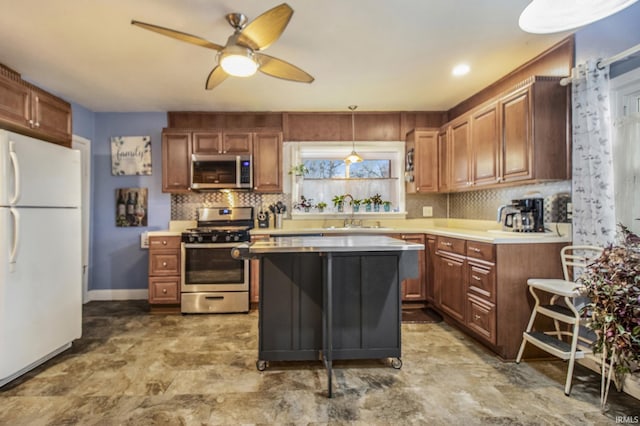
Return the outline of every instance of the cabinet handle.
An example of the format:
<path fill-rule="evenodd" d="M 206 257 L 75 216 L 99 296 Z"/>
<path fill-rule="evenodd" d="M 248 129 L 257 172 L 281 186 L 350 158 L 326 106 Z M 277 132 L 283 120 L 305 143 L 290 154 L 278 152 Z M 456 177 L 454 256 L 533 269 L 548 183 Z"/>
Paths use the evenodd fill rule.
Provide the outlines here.
<path fill-rule="evenodd" d="M 475 275 L 472 275 L 472 278 L 477 281 L 481 281 L 482 279 L 479 277 Z"/>
<path fill-rule="evenodd" d="M 502 181 L 502 177 L 497 177 L 496 180 L 496 182 L 501 182 Z"/>
<path fill-rule="evenodd" d="M 163 240 L 162 243 L 163 245 L 167 245 L 167 241 L 165 240 Z"/>
<path fill-rule="evenodd" d="M 162 289 L 162 293 L 165 294 L 167 293 L 167 289 L 165 288 L 166 289 Z"/>
<path fill-rule="evenodd" d="M 447 265 L 451 267 L 453 267 L 453 264 L 451 262 L 447 262 Z"/>
<path fill-rule="evenodd" d="M 162 265 L 164 267 L 168 266 L 167 265 L 167 262 L 163 262 Z"/>
<path fill-rule="evenodd" d="M 479 253 L 481 252 L 481 250 L 475 247 L 469 247 L 470 250 L 474 252 Z"/>
<path fill-rule="evenodd" d="M 479 315 L 475 314 L 474 313 L 474 318 L 475 320 L 479 320 L 481 317 Z"/>
<path fill-rule="evenodd" d="M 35 122 L 34 125 L 34 127 L 38 128 L 40 127 L 40 123 L 39 122 Z"/>
<path fill-rule="evenodd" d="M 29 119 L 28 122 L 29 126 L 32 127 L 33 127 L 34 121 L 31 119 Z"/>
<path fill-rule="evenodd" d="M 447 247 L 451 247 L 452 245 L 452 243 L 450 242 L 443 242 L 445 241 L 441 242 L 441 245 L 443 245 Z"/>

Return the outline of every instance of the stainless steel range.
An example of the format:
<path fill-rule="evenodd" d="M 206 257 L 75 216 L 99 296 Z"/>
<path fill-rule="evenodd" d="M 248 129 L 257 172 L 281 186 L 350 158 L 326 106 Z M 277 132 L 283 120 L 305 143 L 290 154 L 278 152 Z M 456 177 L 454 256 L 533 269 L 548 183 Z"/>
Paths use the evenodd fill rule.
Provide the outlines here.
<path fill-rule="evenodd" d="M 181 312 L 186 313 L 216 313 L 249 312 L 249 260 L 235 259 L 231 256 L 231 250 L 239 244 L 250 240 L 249 230 L 254 226 L 253 207 L 211 207 L 198 209 L 197 228 L 188 229 L 182 233 L 181 256 Z"/>

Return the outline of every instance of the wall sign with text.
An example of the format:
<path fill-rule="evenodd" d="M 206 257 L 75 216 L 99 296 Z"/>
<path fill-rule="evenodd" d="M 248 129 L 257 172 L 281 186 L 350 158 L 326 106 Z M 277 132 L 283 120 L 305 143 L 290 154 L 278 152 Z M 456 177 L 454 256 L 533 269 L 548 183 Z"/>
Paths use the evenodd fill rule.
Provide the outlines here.
<path fill-rule="evenodd" d="M 152 175 L 151 152 L 151 136 L 136 136 L 128 137 L 118 136 L 111 138 L 112 175 Z"/>

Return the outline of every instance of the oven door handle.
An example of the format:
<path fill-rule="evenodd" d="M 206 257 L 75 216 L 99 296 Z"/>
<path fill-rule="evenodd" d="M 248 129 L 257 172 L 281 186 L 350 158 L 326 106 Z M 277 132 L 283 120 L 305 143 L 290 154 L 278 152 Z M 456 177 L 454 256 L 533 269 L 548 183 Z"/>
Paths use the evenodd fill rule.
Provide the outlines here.
<path fill-rule="evenodd" d="M 208 248 L 206 249 L 213 248 L 218 248 L 222 249 L 227 248 L 234 248 L 244 243 L 241 242 L 229 243 L 182 243 L 185 248 L 187 249 Z"/>

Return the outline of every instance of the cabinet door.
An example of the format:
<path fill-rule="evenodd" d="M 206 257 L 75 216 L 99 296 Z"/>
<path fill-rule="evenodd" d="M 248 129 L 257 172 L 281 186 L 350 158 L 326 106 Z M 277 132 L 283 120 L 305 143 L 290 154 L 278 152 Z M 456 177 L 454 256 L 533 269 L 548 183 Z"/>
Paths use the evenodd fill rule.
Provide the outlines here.
<path fill-rule="evenodd" d="M 417 278 L 406 279 L 401 283 L 402 287 L 402 301 L 426 301 L 425 274 L 425 252 L 420 250 L 418 258 L 418 266 L 419 274 Z M 404 234 L 400 236 L 402 240 L 421 244 L 425 245 L 425 236 L 422 234 Z"/>
<path fill-rule="evenodd" d="M 499 149 L 498 124 L 498 108 L 496 103 L 486 108 L 473 114 L 471 118 L 471 141 L 473 154 L 472 163 L 472 179 L 475 185 L 494 184 L 498 181 Z"/>
<path fill-rule="evenodd" d="M 31 115 L 30 94 L 29 88 L 23 85 L 18 82 L 0 75 L 0 122 L 7 123 L 11 127 L 16 126 L 20 128 L 29 128 L 29 120 Z"/>
<path fill-rule="evenodd" d="M 277 193 L 282 192 L 282 173 L 281 169 L 282 159 L 282 132 L 259 132 L 254 134 L 253 147 L 253 153 L 254 191 L 261 192 Z"/>
<path fill-rule="evenodd" d="M 260 298 L 259 292 L 260 280 L 260 267 L 261 261 L 258 259 L 251 259 L 250 262 L 250 303 L 258 303 Z M 266 235 L 251 235 L 251 242 L 268 240 L 270 236 Z"/>
<path fill-rule="evenodd" d="M 204 154 L 218 154 L 222 152 L 222 132 L 194 132 L 192 136 L 193 140 L 193 148 L 192 146 L 193 153 Z"/>
<path fill-rule="evenodd" d="M 166 277 L 149 277 L 149 304 L 175 304 L 180 303 L 180 277 L 172 276 Z"/>
<path fill-rule="evenodd" d="M 250 154 L 252 149 L 252 145 L 253 135 L 251 132 L 224 132 L 223 136 L 222 147 L 222 154 Z"/>
<path fill-rule="evenodd" d="M 190 191 L 190 169 L 191 147 L 191 134 L 188 132 L 163 132 L 162 151 L 162 191 L 173 193 L 186 193 Z"/>
<path fill-rule="evenodd" d="M 415 138 L 414 170 L 415 180 L 415 188 L 417 193 L 426 193 L 437 192 L 438 188 L 438 131 L 415 131 Z"/>
<path fill-rule="evenodd" d="M 33 127 L 46 138 L 59 142 L 66 146 L 71 146 L 72 129 L 71 116 L 71 108 L 69 104 L 50 94 L 34 88 L 32 91 L 32 113 Z"/>
<path fill-rule="evenodd" d="M 447 256 L 437 255 L 436 262 L 435 279 L 437 283 L 439 295 L 439 307 L 446 313 L 458 321 L 464 322 L 465 318 L 466 290 L 465 281 L 465 263 L 464 258 L 451 257 Z"/>
<path fill-rule="evenodd" d="M 502 147 L 503 153 L 501 165 L 502 169 L 502 180 L 506 182 L 532 178 L 531 169 L 532 164 L 531 107 L 531 102 L 529 89 L 517 92 L 503 100 L 500 105 L 502 125 Z"/>
<path fill-rule="evenodd" d="M 450 184 L 453 189 L 466 189 L 471 185 L 469 145 L 470 144 L 469 127 L 468 117 L 463 120 L 452 124 L 451 131 L 451 159 L 449 164 L 451 165 Z"/>
<path fill-rule="evenodd" d="M 448 140 L 449 128 L 447 127 L 438 133 L 438 192 L 446 192 L 449 188 L 449 155 L 447 151 L 449 146 Z"/>

